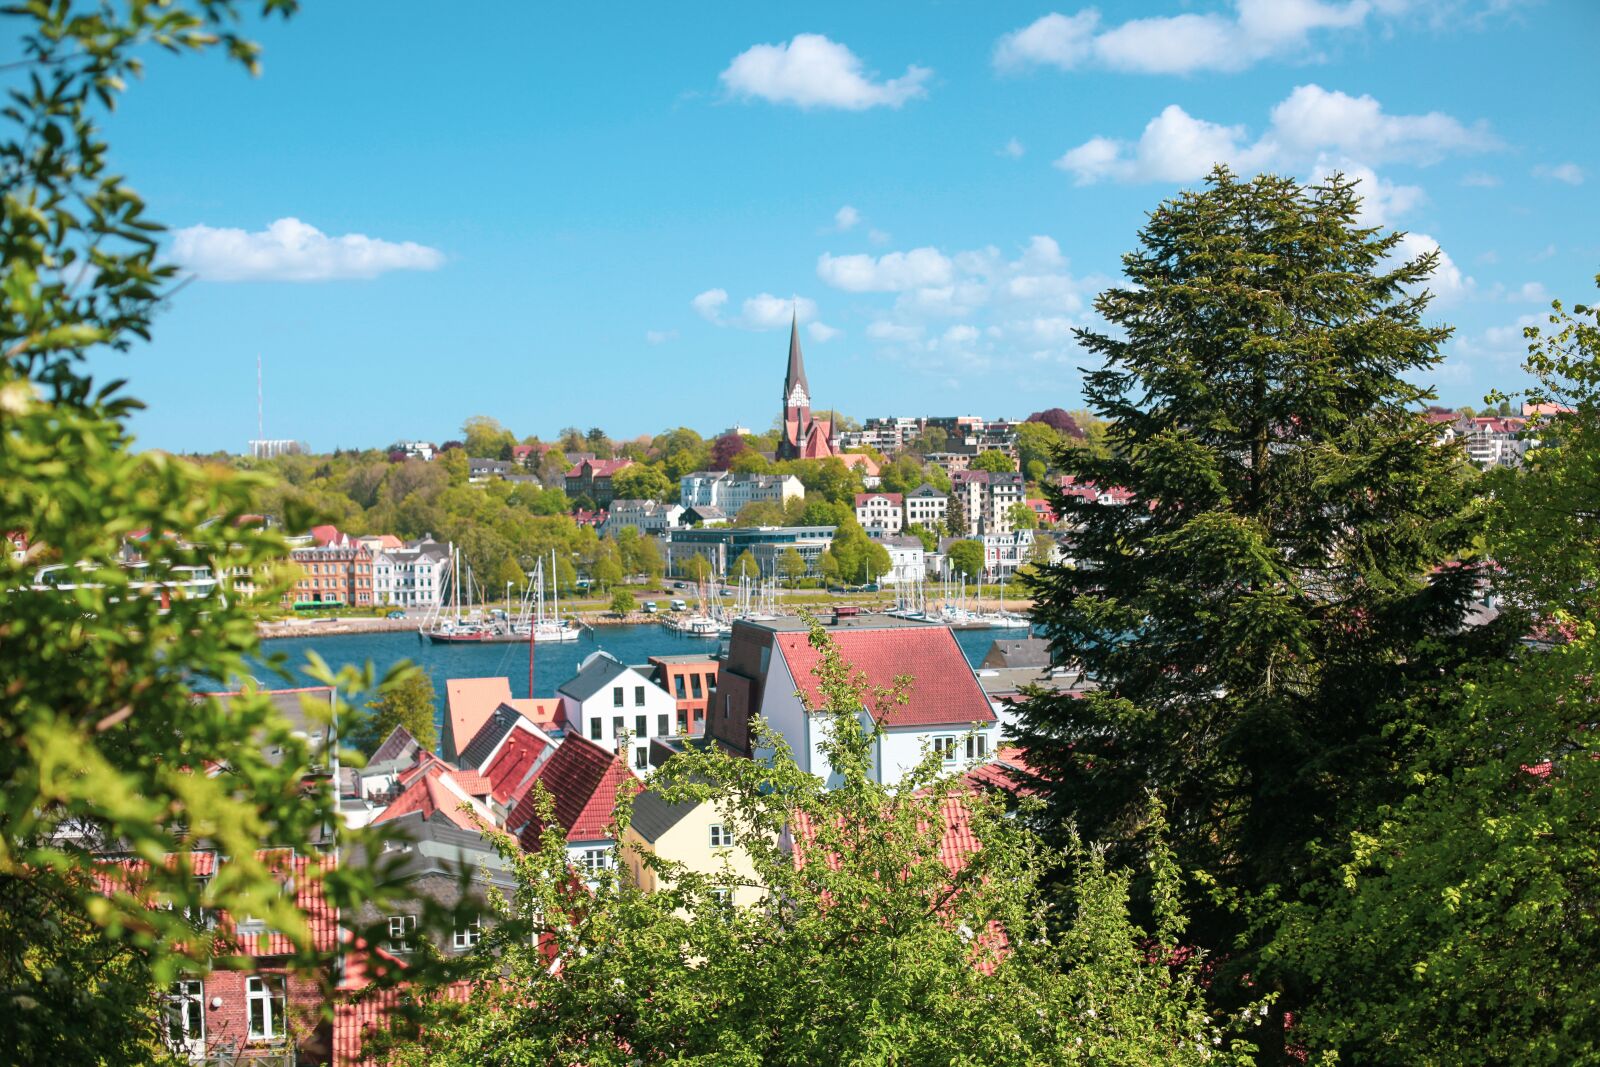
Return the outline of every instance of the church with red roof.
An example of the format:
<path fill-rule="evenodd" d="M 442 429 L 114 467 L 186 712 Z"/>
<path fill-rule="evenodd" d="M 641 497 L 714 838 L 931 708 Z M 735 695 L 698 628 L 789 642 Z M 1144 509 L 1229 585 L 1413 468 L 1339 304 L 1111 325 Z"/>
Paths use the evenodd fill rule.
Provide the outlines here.
<path fill-rule="evenodd" d="M 787 370 L 783 388 L 782 433 L 776 448 L 776 458 L 780 460 L 801 459 L 822 459 L 840 455 L 833 421 L 814 418 L 811 412 L 811 395 L 806 376 L 798 333 L 797 316 L 792 319 Z"/>

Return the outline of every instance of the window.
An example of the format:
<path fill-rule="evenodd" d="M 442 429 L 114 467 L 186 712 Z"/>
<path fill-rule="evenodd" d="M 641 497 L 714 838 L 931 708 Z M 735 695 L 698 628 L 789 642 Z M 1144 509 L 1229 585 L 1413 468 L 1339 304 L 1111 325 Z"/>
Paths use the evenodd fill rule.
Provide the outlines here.
<path fill-rule="evenodd" d="M 702 683 L 701 675 L 696 674 L 691 676 L 691 688 L 692 694 L 695 699 L 699 699 L 703 696 Z"/>
<path fill-rule="evenodd" d="M 635 750 L 635 754 L 634 765 L 637 770 L 647 770 L 649 766 L 648 749 L 642 747 Z"/>
<path fill-rule="evenodd" d="M 657 715 L 657 734 L 660 736 L 668 736 L 671 732 L 669 724 L 669 714 L 662 713 Z"/>
<path fill-rule="evenodd" d="M 613 716 L 612 723 L 613 728 L 612 733 L 613 738 L 620 738 L 624 736 L 624 718 L 621 716 Z"/>
<path fill-rule="evenodd" d="M 966 743 L 966 754 L 968 759 L 983 759 L 986 755 L 986 735 L 980 733 L 968 737 Z"/>
<path fill-rule="evenodd" d="M 605 848 L 591 848 L 584 851 L 581 857 L 581 865 L 586 874 L 593 876 L 611 867 L 611 859 L 610 850 Z"/>
<path fill-rule="evenodd" d="M 675 695 L 677 699 L 686 699 L 685 682 L 684 676 L 680 674 L 673 678 Z"/>
<path fill-rule="evenodd" d="M 646 701 L 645 698 L 645 686 L 636 686 L 634 690 L 634 700 L 635 706 L 644 706 Z"/>
<path fill-rule="evenodd" d="M 688 713 L 684 711 L 680 711 L 677 718 L 678 724 L 678 731 L 681 733 L 688 733 Z"/>
<path fill-rule="evenodd" d="M 388 934 L 389 948 L 396 952 L 408 952 L 413 950 L 416 926 L 416 916 L 411 915 L 388 916 Z"/>
<path fill-rule="evenodd" d="M 452 939 L 452 946 L 458 950 L 465 950 L 477 945 L 481 938 L 481 920 L 475 917 L 463 926 L 454 929 Z"/>
<path fill-rule="evenodd" d="M 247 1000 L 249 1027 L 249 1039 L 254 1040 L 277 1040 L 286 1036 L 285 1001 L 285 980 L 281 975 L 250 976 L 247 980 Z"/>
<path fill-rule="evenodd" d="M 613 687 L 613 703 L 615 707 L 620 707 L 624 706 L 624 692 L 621 686 Z"/>
<path fill-rule="evenodd" d="M 710 847 L 715 848 L 728 848 L 733 846 L 733 837 L 731 832 L 721 824 L 712 824 L 709 829 Z"/>
<path fill-rule="evenodd" d="M 932 747 L 934 752 L 938 753 L 944 762 L 951 763 L 956 760 L 956 738 L 950 734 L 932 737 Z"/>
<path fill-rule="evenodd" d="M 635 718 L 635 736 L 641 738 L 648 737 L 647 715 L 637 715 Z"/>
<path fill-rule="evenodd" d="M 602 739 L 603 724 L 602 720 L 597 717 L 591 720 L 589 734 L 591 740 L 598 741 Z"/>
<path fill-rule="evenodd" d="M 183 980 L 172 983 L 167 996 L 167 1044 L 175 1053 L 192 1055 L 204 1052 L 204 995 L 202 982 L 198 980 Z"/>

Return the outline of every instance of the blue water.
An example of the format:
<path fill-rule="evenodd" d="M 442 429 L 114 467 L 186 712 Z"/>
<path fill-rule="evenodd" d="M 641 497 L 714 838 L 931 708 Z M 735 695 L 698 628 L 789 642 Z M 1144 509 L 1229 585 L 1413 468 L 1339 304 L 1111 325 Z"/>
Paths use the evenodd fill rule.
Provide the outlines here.
<path fill-rule="evenodd" d="M 342 665 L 371 663 L 378 679 L 393 665 L 407 659 L 423 667 L 432 677 L 441 710 L 448 678 L 509 676 L 513 696 L 528 695 L 528 646 L 521 644 L 434 644 L 420 638 L 414 631 L 276 639 L 262 643 L 269 658 L 285 657 L 291 680 L 287 683 L 263 665 L 254 675 L 266 686 L 317 684 L 303 671 L 308 652 L 315 651 L 336 670 Z M 575 642 L 538 644 L 535 655 L 535 691 L 547 697 L 575 674 L 580 661 L 598 648 L 606 650 L 625 663 L 642 664 L 652 655 L 715 653 L 720 645 L 716 640 L 680 636 L 657 625 L 602 626 Z M 979 663 L 995 639 L 1023 637 L 1024 630 L 956 630 L 955 636 L 971 664 Z"/>

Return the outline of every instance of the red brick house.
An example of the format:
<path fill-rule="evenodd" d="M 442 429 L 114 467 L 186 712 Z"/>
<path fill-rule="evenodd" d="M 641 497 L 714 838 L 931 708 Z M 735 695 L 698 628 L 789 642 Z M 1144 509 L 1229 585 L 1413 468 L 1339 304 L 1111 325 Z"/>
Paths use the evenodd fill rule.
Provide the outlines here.
<path fill-rule="evenodd" d="M 587 496 L 599 508 L 605 508 L 616 497 L 611 482 L 617 472 L 633 465 L 631 459 L 584 459 L 568 470 L 565 476 L 565 491 L 569 497 Z"/>
<path fill-rule="evenodd" d="M 365 546 L 341 537 L 339 541 L 326 545 L 315 545 L 292 550 L 291 559 L 300 569 L 293 587 L 283 597 L 284 607 L 364 606 L 373 604 L 373 557 Z"/>

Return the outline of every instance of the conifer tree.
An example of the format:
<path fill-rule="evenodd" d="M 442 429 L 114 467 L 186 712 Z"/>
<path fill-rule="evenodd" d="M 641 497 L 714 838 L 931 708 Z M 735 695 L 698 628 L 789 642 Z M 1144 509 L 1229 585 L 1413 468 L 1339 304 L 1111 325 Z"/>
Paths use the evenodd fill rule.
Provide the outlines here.
<path fill-rule="evenodd" d="M 1065 839 L 1069 826 L 1131 863 L 1151 793 L 1166 807 L 1180 863 L 1216 885 L 1211 908 L 1198 911 L 1194 932 L 1201 945 L 1230 952 L 1236 974 L 1252 966 L 1239 904 L 1301 883 L 1314 865 L 1310 846 L 1393 793 L 1402 748 L 1416 734 L 1399 709 L 1401 695 L 1490 638 L 1460 631 L 1473 569 L 1440 565 L 1465 558 L 1472 545 L 1454 449 L 1439 446 L 1418 412 L 1431 393 L 1410 380 L 1434 365 L 1450 329 L 1424 321 L 1436 252 L 1397 262 L 1398 236 L 1359 225 L 1356 183 L 1337 175 L 1317 187 L 1270 175 L 1244 181 L 1218 167 L 1204 187 L 1158 206 L 1123 262 L 1129 285 L 1103 292 L 1095 306 L 1115 332 L 1079 331 L 1079 341 L 1105 361 L 1085 382 L 1090 408 L 1108 421 L 1108 454 L 1063 449 L 1059 465 L 1076 479 L 1131 492 L 1125 506 L 1054 494 L 1054 503 L 1074 534 L 1073 563 L 1044 567 L 1035 583 L 1035 619 L 1046 629 L 1056 661 L 1081 666 L 1099 686 L 1087 699 L 1040 695 L 1026 704 L 1021 734 L 1049 787 L 1048 825 Z"/>

